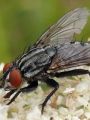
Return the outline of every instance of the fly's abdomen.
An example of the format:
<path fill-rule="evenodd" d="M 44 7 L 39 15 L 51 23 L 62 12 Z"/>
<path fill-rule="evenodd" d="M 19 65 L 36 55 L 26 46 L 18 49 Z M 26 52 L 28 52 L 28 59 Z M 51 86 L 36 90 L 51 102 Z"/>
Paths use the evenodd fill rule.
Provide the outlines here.
<path fill-rule="evenodd" d="M 76 67 L 78 66 L 90 64 L 90 43 L 79 43 L 81 42 L 69 43 L 70 42 L 63 44 L 56 47 L 57 51 L 57 53 L 53 60 L 51 65 L 49 69 L 52 71 L 56 71 L 67 68 Z"/>
<path fill-rule="evenodd" d="M 41 71 L 47 67 L 48 67 L 52 60 L 52 58 L 55 54 L 56 53 L 56 49 L 52 47 L 48 46 L 47 47 L 41 48 L 36 48 L 35 50 L 35 48 L 31 50 L 26 53 L 19 59 L 17 63 L 21 72 L 23 73 L 23 77 L 29 78 L 34 76 L 41 72 Z"/>

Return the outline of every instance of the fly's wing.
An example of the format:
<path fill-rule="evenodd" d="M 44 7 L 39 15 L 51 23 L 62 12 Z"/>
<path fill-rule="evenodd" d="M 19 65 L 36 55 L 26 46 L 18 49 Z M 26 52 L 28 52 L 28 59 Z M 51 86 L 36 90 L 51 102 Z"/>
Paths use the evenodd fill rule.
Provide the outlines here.
<path fill-rule="evenodd" d="M 74 10 L 69 12 L 60 19 L 59 20 L 57 23 L 52 26 L 41 36 L 37 42 L 34 47 L 39 47 L 44 46 L 49 44 L 50 45 L 55 45 L 64 43 L 70 41 L 68 42 L 72 41 L 74 33 L 75 34 L 79 34 L 81 32 L 85 25 L 87 21 L 87 19 L 89 15 L 89 11 L 85 8 L 78 8 Z"/>
<path fill-rule="evenodd" d="M 83 45 L 79 42 L 75 42 L 77 43 L 69 43 L 61 45 L 62 46 L 58 45 L 57 48 L 58 50 L 56 55 L 53 60 L 51 66 L 50 65 L 49 69 L 51 72 L 56 72 L 63 69 L 69 69 L 67 68 L 77 67 L 82 65 L 86 65 L 90 64 L 90 43 L 84 43 L 84 45 Z"/>

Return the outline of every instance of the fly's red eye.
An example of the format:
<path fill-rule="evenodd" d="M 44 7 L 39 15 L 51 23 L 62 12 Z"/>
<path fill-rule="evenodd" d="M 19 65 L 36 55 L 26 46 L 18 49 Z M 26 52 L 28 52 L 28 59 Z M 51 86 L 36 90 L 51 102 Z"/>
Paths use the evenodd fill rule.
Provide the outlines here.
<path fill-rule="evenodd" d="M 3 73 L 7 71 L 7 69 L 13 64 L 10 63 L 6 63 L 8 64 L 5 64 L 3 69 Z"/>
<path fill-rule="evenodd" d="M 9 77 L 9 81 L 12 86 L 16 88 L 20 87 L 20 86 L 22 82 L 22 78 L 19 70 L 15 69 L 11 71 Z"/>

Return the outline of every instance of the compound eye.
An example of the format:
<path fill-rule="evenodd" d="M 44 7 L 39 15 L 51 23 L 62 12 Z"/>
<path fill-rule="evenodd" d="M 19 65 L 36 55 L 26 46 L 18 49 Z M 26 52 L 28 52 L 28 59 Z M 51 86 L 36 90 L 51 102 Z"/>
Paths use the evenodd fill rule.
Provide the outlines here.
<path fill-rule="evenodd" d="M 9 68 L 10 67 L 13 65 L 10 63 L 6 63 L 8 64 L 5 64 L 3 69 L 3 73 L 7 71 Z"/>
<path fill-rule="evenodd" d="M 17 69 L 13 69 L 10 73 L 9 77 L 9 81 L 12 87 L 16 88 L 20 87 L 21 83 L 22 83 L 22 79 L 20 71 Z"/>

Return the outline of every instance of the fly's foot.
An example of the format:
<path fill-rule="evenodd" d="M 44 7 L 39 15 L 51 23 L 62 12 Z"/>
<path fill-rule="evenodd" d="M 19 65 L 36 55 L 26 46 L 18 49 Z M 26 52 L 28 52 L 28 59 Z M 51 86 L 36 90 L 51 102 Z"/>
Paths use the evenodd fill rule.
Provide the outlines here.
<path fill-rule="evenodd" d="M 41 107 L 41 114 L 43 114 L 45 106 L 46 106 L 46 103 L 44 101 L 41 105 L 42 109 Z"/>

